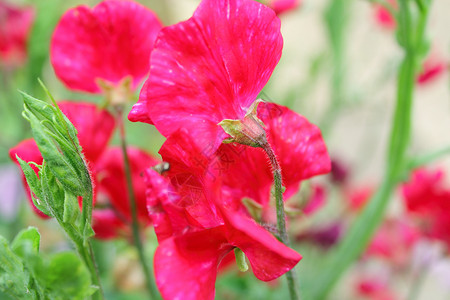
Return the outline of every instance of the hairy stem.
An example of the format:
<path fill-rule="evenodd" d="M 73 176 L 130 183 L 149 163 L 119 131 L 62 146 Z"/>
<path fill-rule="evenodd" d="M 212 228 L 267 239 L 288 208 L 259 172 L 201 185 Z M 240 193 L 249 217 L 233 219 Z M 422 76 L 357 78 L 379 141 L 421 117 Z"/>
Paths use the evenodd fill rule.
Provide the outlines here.
<path fill-rule="evenodd" d="M 275 154 L 273 150 L 267 142 L 261 145 L 261 146 L 268 156 L 270 160 L 272 167 L 274 176 L 275 194 L 276 203 L 277 219 L 277 228 L 281 241 L 287 246 L 289 246 L 289 238 L 287 234 L 286 227 L 284 205 L 283 197 L 282 178 L 281 169 Z M 295 271 L 295 267 L 286 273 L 287 282 L 291 300 L 295 300 L 299 299 L 299 291 Z"/>

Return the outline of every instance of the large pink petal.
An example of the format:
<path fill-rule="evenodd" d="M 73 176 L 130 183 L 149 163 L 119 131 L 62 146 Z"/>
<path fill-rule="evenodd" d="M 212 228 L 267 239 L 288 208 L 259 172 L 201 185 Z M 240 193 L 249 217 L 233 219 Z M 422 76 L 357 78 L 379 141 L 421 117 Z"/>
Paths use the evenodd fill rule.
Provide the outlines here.
<path fill-rule="evenodd" d="M 105 193 L 109 198 L 114 209 L 126 219 L 131 221 L 131 212 L 129 204 L 128 190 L 126 180 L 122 152 L 119 147 L 113 147 L 106 151 L 95 166 L 97 173 L 99 191 Z M 133 187 L 136 203 L 136 207 L 139 220 L 144 224 L 149 223 L 146 200 L 146 185 L 143 177 L 146 169 L 157 164 L 158 160 L 154 158 L 142 150 L 130 146 L 127 150 L 130 164 Z"/>
<path fill-rule="evenodd" d="M 304 117 L 286 107 L 272 103 L 261 103 L 258 107 L 258 117 L 263 121 L 266 126 L 267 137 L 277 156 L 282 170 L 283 182 L 287 189 L 285 193 L 286 198 L 297 192 L 300 181 L 318 175 L 325 174 L 331 171 L 331 161 L 328 154 L 327 149 L 319 128 L 315 125 L 311 123 Z"/>
<path fill-rule="evenodd" d="M 75 102 L 63 101 L 58 103 L 58 105 L 62 111 L 75 127 L 78 132 L 78 138 L 84 154 L 90 163 L 95 163 L 103 152 L 112 136 L 115 126 L 115 121 L 113 116 L 108 111 L 100 109 L 93 103 L 81 102 Z"/>
<path fill-rule="evenodd" d="M 227 237 L 228 242 L 234 246 L 239 248 L 245 253 L 248 258 L 255 276 L 259 279 L 265 281 L 269 281 L 279 277 L 291 269 L 301 260 L 302 256 L 295 251 L 289 248 L 280 242 L 271 234 L 253 221 L 253 220 L 241 215 L 223 210 L 222 211 L 225 222 Z"/>
<path fill-rule="evenodd" d="M 147 169 L 145 172 L 145 181 L 147 185 L 147 190 L 146 194 L 147 202 L 147 209 L 157 236 L 159 242 L 160 242 L 174 235 L 179 235 L 188 232 L 193 226 L 189 221 L 182 203 L 183 200 L 180 196 L 174 189 L 169 179 L 162 176 L 152 169 Z"/>
<path fill-rule="evenodd" d="M 149 56 L 154 44 L 157 35 L 162 25 L 153 12 L 138 3 L 131 1 L 108 0 L 100 3 L 92 9 L 86 6 L 79 6 L 66 12 L 55 29 L 51 43 L 51 61 L 57 76 L 71 89 L 95 93 L 99 93 L 100 89 L 96 82 L 99 78 L 116 84 L 125 77 L 129 76 L 133 77 L 133 86 L 136 87 L 147 74 L 149 69 Z"/>
<path fill-rule="evenodd" d="M 197 300 L 210 300 L 214 299 L 215 291 L 215 282 L 217 274 L 217 268 L 223 258 L 231 251 L 233 247 L 227 243 L 223 230 L 223 226 L 218 227 L 167 239 L 162 242 L 158 247 L 155 254 L 154 265 L 156 280 L 157 285 L 164 299 L 169 300 L 174 299 Z"/>
<path fill-rule="evenodd" d="M 150 118 L 148 111 L 148 106 L 147 101 L 149 97 L 147 95 L 147 89 L 148 81 L 146 81 L 143 86 L 140 93 L 139 100 L 138 102 L 134 104 L 131 110 L 128 115 L 128 119 L 132 122 L 141 122 L 153 125 L 153 121 Z"/>
<path fill-rule="evenodd" d="M 255 1 L 245 0 L 203 0 L 191 19 L 162 29 L 151 57 L 151 69 L 146 92 L 141 94 L 141 101 L 147 103 L 150 118 L 163 135 L 168 136 L 180 128 L 186 128 L 193 138 L 205 147 L 209 144 L 216 150 L 225 136 L 224 131 L 216 124 L 225 119 L 239 119 L 243 117 L 247 109 L 267 82 L 281 55 L 282 39 L 280 32 L 280 22 L 272 10 Z"/>

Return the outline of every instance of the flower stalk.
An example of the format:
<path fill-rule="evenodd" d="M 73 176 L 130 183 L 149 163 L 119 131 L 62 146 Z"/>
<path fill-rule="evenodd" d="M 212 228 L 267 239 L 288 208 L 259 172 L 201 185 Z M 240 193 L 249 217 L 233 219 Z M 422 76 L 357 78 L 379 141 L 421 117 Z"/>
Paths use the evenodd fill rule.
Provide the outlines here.
<path fill-rule="evenodd" d="M 275 194 L 276 205 L 277 219 L 277 228 L 279 237 L 284 244 L 289 247 L 289 239 L 286 228 L 286 217 L 284 207 L 283 195 L 282 178 L 281 169 L 275 154 L 269 143 L 267 141 L 259 146 L 266 152 L 266 153 L 271 163 L 273 171 L 274 178 Z M 299 291 L 294 267 L 286 273 L 287 282 L 291 300 L 299 299 Z"/>
<path fill-rule="evenodd" d="M 127 151 L 127 147 L 125 129 L 123 119 L 123 107 L 119 105 L 115 106 L 117 122 L 119 130 L 120 141 L 123 157 L 126 182 L 131 213 L 132 219 L 132 231 L 134 244 L 138 252 L 139 257 L 142 267 L 145 278 L 146 285 L 150 295 L 151 299 L 158 299 L 158 293 L 154 284 L 149 265 L 145 256 L 143 244 L 140 235 L 140 231 L 137 216 L 136 200 L 132 183 L 131 170 L 129 158 Z"/>

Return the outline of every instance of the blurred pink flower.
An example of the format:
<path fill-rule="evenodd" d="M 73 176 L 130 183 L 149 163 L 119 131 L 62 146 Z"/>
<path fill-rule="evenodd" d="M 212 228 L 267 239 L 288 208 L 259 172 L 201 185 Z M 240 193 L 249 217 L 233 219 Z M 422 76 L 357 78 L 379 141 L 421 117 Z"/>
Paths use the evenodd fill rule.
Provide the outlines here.
<path fill-rule="evenodd" d="M 0 65 L 4 65 L 7 67 L 16 67 L 21 65 L 25 62 L 27 55 L 27 42 L 34 19 L 34 9 L 31 7 L 19 7 L 7 3 L 6 1 L 0 0 Z"/>
<path fill-rule="evenodd" d="M 146 7 L 134 1 L 107 0 L 100 3 L 92 9 L 84 5 L 69 10 L 63 15 L 54 32 L 51 43 L 51 62 L 57 75 L 65 84 L 70 89 L 100 94 L 101 90 L 98 79 L 117 86 L 125 77 L 132 77 L 132 87 L 136 88 L 149 72 L 149 57 L 158 33 L 162 26 L 156 15 Z"/>

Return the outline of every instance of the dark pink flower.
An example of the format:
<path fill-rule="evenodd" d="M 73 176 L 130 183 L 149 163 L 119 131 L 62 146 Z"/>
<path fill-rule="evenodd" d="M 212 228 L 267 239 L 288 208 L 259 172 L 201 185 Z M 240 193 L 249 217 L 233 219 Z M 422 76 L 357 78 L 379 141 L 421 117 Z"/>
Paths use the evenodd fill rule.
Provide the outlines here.
<path fill-rule="evenodd" d="M 149 57 L 158 33 L 162 26 L 155 14 L 145 7 L 135 2 L 127 0 L 106 0 L 91 9 L 84 5 L 71 9 L 64 14 L 56 28 L 51 41 L 51 61 L 57 76 L 71 89 L 94 93 L 98 93 L 102 90 L 98 84 L 99 79 L 114 85 L 118 84 L 126 77 L 132 77 L 132 87 L 136 88 L 149 71 Z"/>
<path fill-rule="evenodd" d="M 301 0 L 266 0 L 266 5 L 267 5 L 274 10 L 277 15 L 279 15 L 283 13 L 291 11 L 299 7 L 301 3 Z"/>
<path fill-rule="evenodd" d="M 422 72 L 418 75 L 416 80 L 419 85 L 424 85 L 436 79 L 446 71 L 448 67 L 448 63 L 444 60 L 435 54 L 430 54 L 426 59 L 423 64 Z"/>
<path fill-rule="evenodd" d="M 303 213 L 307 215 L 311 215 L 312 214 L 321 208 L 325 204 L 326 198 L 326 191 L 324 187 L 320 185 L 313 185 L 312 188 L 312 194 L 308 202 L 304 208 L 302 209 Z"/>
<path fill-rule="evenodd" d="M 150 74 L 146 84 L 142 90 L 139 101 L 135 106 L 129 116 L 131 121 L 140 121 L 153 122 L 159 131 L 167 137 L 181 128 L 186 128 L 189 133 L 201 145 L 212 145 L 212 154 L 219 147 L 226 134 L 218 123 L 225 119 L 242 119 L 268 80 L 280 58 L 283 43 L 280 31 L 280 21 L 272 10 L 257 2 L 250 0 L 232 0 L 228 1 L 212 0 L 203 0 L 190 20 L 161 29 L 150 62 Z"/>
<path fill-rule="evenodd" d="M 374 13 L 375 11 L 375 18 L 377 22 L 380 26 L 390 30 L 393 30 L 396 26 L 396 21 L 394 17 L 395 16 L 392 16 L 390 11 L 385 7 L 379 4 L 377 4 L 376 3 Z M 397 8 L 397 5 L 396 0 L 388 0 L 389 4 L 390 4 L 395 8 Z"/>
<path fill-rule="evenodd" d="M 404 267 L 408 264 L 413 246 L 417 242 L 420 237 L 419 231 L 409 223 L 407 219 L 387 219 L 378 230 L 371 242 L 366 253 L 368 255 L 380 257 L 391 263 L 395 266 L 400 268 Z"/>
<path fill-rule="evenodd" d="M 442 181 L 444 173 L 439 170 L 431 171 L 424 169 L 418 169 L 412 173 L 412 177 L 409 182 L 405 183 L 402 187 L 403 196 L 407 212 L 418 219 L 421 223 L 421 228 L 426 235 L 432 238 L 440 240 L 450 246 L 450 189 L 444 187 Z"/>
<path fill-rule="evenodd" d="M 347 188 L 345 192 L 346 196 L 348 200 L 349 209 L 355 212 L 358 212 L 362 210 L 365 206 L 372 196 L 374 192 L 374 190 L 373 186 L 367 185 L 355 188 Z"/>
<path fill-rule="evenodd" d="M 388 281 L 378 278 L 372 277 L 374 278 L 368 278 L 370 277 L 364 278 L 364 277 L 358 279 L 356 290 L 358 297 L 363 297 L 363 299 L 372 300 L 394 300 L 399 299 L 394 293 L 389 286 Z"/>
<path fill-rule="evenodd" d="M 78 138 L 87 162 L 95 190 L 94 197 L 93 227 L 97 238 L 110 238 L 124 235 L 131 232 L 128 227 L 131 219 L 128 196 L 125 181 L 122 155 L 119 149 L 115 147 L 108 149 L 107 146 L 115 127 L 115 121 L 112 115 L 105 110 L 98 109 L 94 104 L 78 102 L 60 102 L 59 106 L 63 112 L 75 126 L 78 132 Z M 136 192 L 136 200 L 140 223 L 144 226 L 149 224 L 145 201 L 145 185 L 142 175 L 146 168 L 157 163 L 157 160 L 141 150 L 131 147 L 127 150 L 131 166 L 133 185 Z M 10 158 L 17 163 L 15 155 L 28 162 L 42 163 L 42 157 L 34 140 L 30 139 L 19 144 L 10 150 Z M 28 196 L 31 202 L 29 187 L 23 177 Z M 31 201 L 33 207 L 41 217 L 48 217 L 36 209 Z"/>
<path fill-rule="evenodd" d="M 107 195 L 112 207 L 114 208 L 116 214 L 121 216 L 125 221 L 131 224 L 131 211 L 129 205 L 128 189 L 126 183 L 122 151 L 119 147 L 111 147 L 103 154 L 95 165 L 95 172 L 97 177 L 98 191 Z M 159 161 L 140 149 L 132 147 L 128 147 L 128 154 L 130 162 L 130 166 L 138 216 L 140 223 L 144 225 L 149 222 L 148 213 L 146 207 L 146 196 L 145 198 L 146 187 L 143 178 L 144 171 L 150 166 L 153 166 L 159 163 Z"/>
<path fill-rule="evenodd" d="M 27 42 L 34 18 L 34 10 L 30 7 L 17 7 L 2 0 L 0 2 L 0 65 L 4 65 L 11 67 L 22 65 L 25 61 L 27 54 Z"/>
<path fill-rule="evenodd" d="M 214 187 L 208 186 L 192 186 L 192 192 L 183 194 L 183 190 L 172 185 L 169 179 L 161 176 L 153 170 L 148 170 L 146 174 L 147 183 L 149 187 L 148 199 L 149 211 L 160 243 L 156 251 L 154 262 L 156 281 L 162 295 L 166 299 L 214 299 L 217 270 L 222 260 L 236 247 L 242 250 L 246 255 L 256 277 L 264 281 L 273 280 L 288 271 L 297 264 L 301 256 L 281 243 L 272 235 L 245 215 L 230 210 L 222 206 L 220 191 L 215 181 Z M 207 205 L 209 208 L 198 214 L 198 207 Z M 210 221 L 204 222 L 209 217 Z"/>

